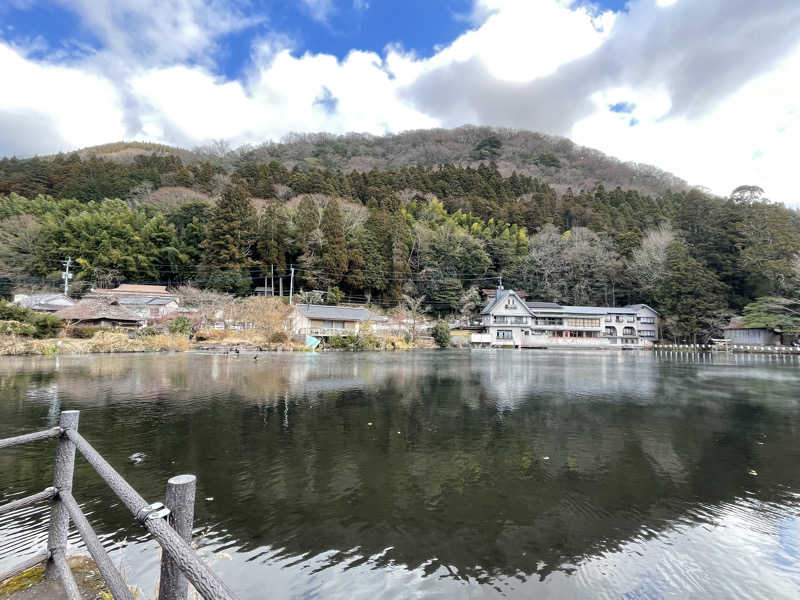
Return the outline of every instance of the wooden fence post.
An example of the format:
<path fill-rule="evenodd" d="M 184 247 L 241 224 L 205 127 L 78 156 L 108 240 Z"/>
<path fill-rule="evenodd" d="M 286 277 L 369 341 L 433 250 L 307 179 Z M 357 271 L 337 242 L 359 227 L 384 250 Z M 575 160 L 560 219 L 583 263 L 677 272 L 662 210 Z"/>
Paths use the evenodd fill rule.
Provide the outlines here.
<path fill-rule="evenodd" d="M 192 475 L 178 475 L 169 479 L 167 486 L 165 504 L 171 511 L 169 518 L 170 523 L 175 530 L 187 543 L 191 543 L 193 524 L 196 489 L 196 477 Z M 188 581 L 175 563 L 166 552 L 162 552 L 161 570 L 158 600 L 186 600 L 188 591 Z"/>
<path fill-rule="evenodd" d="M 69 515 L 65 507 L 56 494 L 51 511 L 48 538 L 48 549 L 51 553 L 51 557 L 47 563 L 45 575 L 47 579 L 59 579 L 59 571 L 53 558 L 57 552 L 66 553 L 69 524 Z M 64 490 L 71 493 L 73 478 L 76 448 L 74 443 L 67 437 L 66 433 L 62 433 L 57 443 L 53 485 L 58 490 Z M 71 429 L 77 430 L 79 421 L 79 411 L 62 411 L 60 415 L 59 426 L 65 431 Z"/>

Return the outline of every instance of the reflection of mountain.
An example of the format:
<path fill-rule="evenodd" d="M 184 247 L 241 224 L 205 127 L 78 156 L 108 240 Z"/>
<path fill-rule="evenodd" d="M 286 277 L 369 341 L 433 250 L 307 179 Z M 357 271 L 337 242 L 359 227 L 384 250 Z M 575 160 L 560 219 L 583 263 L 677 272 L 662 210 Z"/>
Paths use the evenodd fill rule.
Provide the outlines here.
<path fill-rule="evenodd" d="M 798 418 L 794 397 L 799 375 L 794 371 L 778 370 L 766 396 L 763 371 L 682 363 L 660 363 L 648 354 L 499 352 L 276 356 L 254 360 L 209 356 L 90 357 L 61 362 L 58 371 L 42 367 L 0 370 L 1 422 L 42 423 L 55 393 L 63 407 L 84 409 L 80 430 L 148 497 L 158 497 L 166 477 L 177 472 L 197 473 L 202 495 L 215 501 L 198 505 L 198 519 L 223 532 L 245 551 L 267 546 L 289 556 L 317 555 L 334 550 L 333 563 L 356 547 L 359 554 L 432 572 L 443 565 L 459 576 L 490 580 L 499 575 L 543 575 L 615 547 L 646 532 L 654 536 L 681 522 L 701 522 L 706 507 L 733 502 L 753 489 L 761 500 L 785 502 L 784 493 L 800 490 Z M 104 531 L 113 531 L 128 522 L 125 513 L 94 514 Z M 8 476 L 20 486 L 32 470 L 0 462 L 0 482 Z M 90 482 L 77 496 L 105 499 L 107 492 Z M 149 453 L 142 467 L 133 467 L 125 458 L 135 450 Z M 736 378 L 711 375 L 713 369 L 735 369 Z"/>

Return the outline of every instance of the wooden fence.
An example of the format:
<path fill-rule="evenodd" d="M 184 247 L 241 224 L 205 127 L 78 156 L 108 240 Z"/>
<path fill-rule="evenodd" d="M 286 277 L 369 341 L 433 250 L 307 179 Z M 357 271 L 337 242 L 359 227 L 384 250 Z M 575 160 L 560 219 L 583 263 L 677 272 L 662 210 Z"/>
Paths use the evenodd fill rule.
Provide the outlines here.
<path fill-rule="evenodd" d="M 80 594 L 66 559 L 67 536 L 70 521 L 75 526 L 115 600 L 134 600 L 132 593 L 108 555 L 95 532 L 72 494 L 74 463 L 77 449 L 132 513 L 135 519 L 147 529 L 163 548 L 158 600 L 186 600 L 189 581 L 205 600 L 233 600 L 235 596 L 209 567 L 197 555 L 190 546 L 194 509 L 196 478 L 192 475 L 179 475 L 168 480 L 165 503 L 147 503 L 78 432 L 79 411 L 65 411 L 60 414 L 59 426 L 38 432 L 0 440 L 0 449 L 48 439 L 57 439 L 56 458 L 53 485 L 42 491 L 0 506 L 0 515 L 41 502 L 52 502 L 47 549 L 0 573 L 0 582 L 46 561 L 45 578 L 62 580 L 67 600 L 80 600 Z"/>

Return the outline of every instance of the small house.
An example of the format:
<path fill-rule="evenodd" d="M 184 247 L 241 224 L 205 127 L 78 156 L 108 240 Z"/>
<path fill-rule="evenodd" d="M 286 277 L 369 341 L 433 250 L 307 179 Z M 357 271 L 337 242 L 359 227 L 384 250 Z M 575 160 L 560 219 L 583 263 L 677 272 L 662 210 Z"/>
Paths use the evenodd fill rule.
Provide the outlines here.
<path fill-rule="evenodd" d="M 168 291 L 165 286 L 123 284 L 113 289 L 93 289 L 93 295 L 100 297 L 110 297 L 116 299 L 120 305 L 135 313 L 141 320 L 152 321 L 163 319 L 177 313 L 179 309 L 179 301 L 178 296 Z"/>
<path fill-rule="evenodd" d="M 75 301 L 65 295 L 58 293 L 51 293 L 47 294 L 23 295 L 15 295 L 13 303 L 23 307 L 28 308 L 37 312 L 50 313 L 54 313 L 64 308 L 75 305 Z"/>
<path fill-rule="evenodd" d="M 380 319 L 385 319 L 374 314 L 366 308 L 354 307 L 320 305 L 315 304 L 297 304 L 295 313 L 292 318 L 292 332 L 301 335 L 311 335 L 315 337 L 329 337 L 335 335 L 349 335 L 358 333 L 365 323 Z"/>
<path fill-rule="evenodd" d="M 70 326 L 120 327 L 131 328 L 138 328 L 143 321 L 136 313 L 121 305 L 116 298 L 107 298 L 94 297 L 81 299 L 73 306 L 65 308 L 54 314 L 63 320 Z"/>
<path fill-rule="evenodd" d="M 782 345 L 783 341 L 781 332 L 771 328 L 765 327 L 750 327 L 744 324 L 741 317 L 734 317 L 731 321 L 728 327 L 724 329 L 724 338 L 730 343 L 734 345 L 773 346 Z"/>

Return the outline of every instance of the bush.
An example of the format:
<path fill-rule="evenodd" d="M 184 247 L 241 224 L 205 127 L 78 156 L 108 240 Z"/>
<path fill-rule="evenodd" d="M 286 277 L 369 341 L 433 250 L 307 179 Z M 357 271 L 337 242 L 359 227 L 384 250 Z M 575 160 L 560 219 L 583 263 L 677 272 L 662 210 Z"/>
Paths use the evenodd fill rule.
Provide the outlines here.
<path fill-rule="evenodd" d="M 449 326 L 446 321 L 440 320 L 436 322 L 436 323 L 433 329 L 432 336 L 437 345 L 441 348 L 449 347 L 451 339 L 451 335 Z"/>
<path fill-rule="evenodd" d="M 33 319 L 33 324 L 36 329 L 35 337 L 42 338 L 55 337 L 64 327 L 64 322 L 59 318 L 51 314 L 36 314 Z"/>
<path fill-rule="evenodd" d="M 344 296 L 344 293 L 339 287 L 335 286 L 334 287 L 328 288 L 325 300 L 326 304 L 331 305 L 338 305 L 342 300 Z"/>
<path fill-rule="evenodd" d="M 183 316 L 180 316 L 168 323 L 168 328 L 169 332 L 174 335 L 178 334 L 183 335 L 188 335 L 190 332 L 192 326 L 191 322 L 188 318 Z"/>
<path fill-rule="evenodd" d="M 197 331 L 195 338 L 196 341 L 219 341 L 225 338 L 225 331 L 223 330 L 207 329 Z"/>
<path fill-rule="evenodd" d="M 283 344 L 288 343 L 289 337 L 287 333 L 283 331 L 276 331 L 270 335 L 269 342 L 277 344 Z"/>
<path fill-rule="evenodd" d="M 136 336 L 140 338 L 154 336 L 159 334 L 159 331 L 155 328 L 150 326 L 141 328 L 136 331 Z"/>
<path fill-rule="evenodd" d="M 379 338 L 373 333 L 365 334 L 353 334 L 340 336 L 338 335 L 331 336 L 327 345 L 332 348 L 337 349 L 355 350 L 359 351 L 368 350 L 376 350 L 381 348 L 381 343 Z"/>
<path fill-rule="evenodd" d="M 79 339 L 91 339 L 97 332 L 103 329 L 100 327 L 91 327 L 87 326 L 85 327 L 74 327 L 70 328 L 67 332 L 68 337 Z"/>
<path fill-rule="evenodd" d="M 51 314 L 41 314 L 27 308 L 1 301 L 0 302 L 0 321 L 15 321 L 20 323 L 29 325 L 33 327 L 33 333 L 21 333 L 17 335 L 27 335 L 39 338 L 54 337 L 64 326 L 63 321 L 57 317 Z M 19 330 L 29 331 L 28 327 Z"/>
<path fill-rule="evenodd" d="M 31 337 L 35 335 L 36 331 L 35 327 L 31 324 L 19 322 L 20 321 L 7 320 L 9 321 L 0 321 L 0 335 L 13 335 Z"/>

